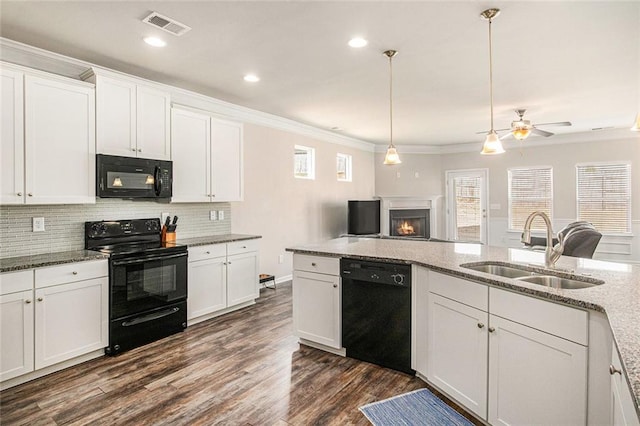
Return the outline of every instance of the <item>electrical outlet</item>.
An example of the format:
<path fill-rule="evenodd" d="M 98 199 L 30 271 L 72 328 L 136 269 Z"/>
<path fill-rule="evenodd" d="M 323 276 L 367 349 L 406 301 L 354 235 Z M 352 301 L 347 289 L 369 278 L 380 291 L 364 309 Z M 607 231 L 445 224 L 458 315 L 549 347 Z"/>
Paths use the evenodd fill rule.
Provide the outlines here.
<path fill-rule="evenodd" d="M 216 221 L 217 219 L 217 212 L 215 211 L 210 211 L 210 215 L 209 217 L 211 221 Z"/>
<path fill-rule="evenodd" d="M 283 264 L 284 262 L 284 255 L 282 254 L 281 253 L 278 257 L 278 262 L 279 264 Z"/>
<path fill-rule="evenodd" d="M 166 222 L 166 218 L 170 216 L 170 213 L 161 213 L 161 224 L 165 224 Z"/>
<path fill-rule="evenodd" d="M 32 221 L 33 228 L 33 232 L 44 232 L 45 230 L 45 218 L 43 217 L 34 217 L 32 218 L 33 222 Z"/>
<path fill-rule="evenodd" d="M 401 177 L 401 173 L 399 172 L 396 173 L 396 178 L 400 178 Z"/>
<path fill-rule="evenodd" d="M 224 212 L 225 211 L 221 210 L 219 211 L 218 212 L 218 219 L 220 220 L 224 220 Z"/>

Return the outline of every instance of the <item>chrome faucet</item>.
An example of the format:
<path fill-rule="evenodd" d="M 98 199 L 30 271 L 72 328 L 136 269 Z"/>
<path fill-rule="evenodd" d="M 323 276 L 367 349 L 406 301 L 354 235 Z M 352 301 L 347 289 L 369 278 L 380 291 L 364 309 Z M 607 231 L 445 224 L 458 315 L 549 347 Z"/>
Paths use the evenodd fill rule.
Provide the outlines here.
<path fill-rule="evenodd" d="M 551 222 L 548 216 L 544 212 L 536 211 L 529 215 L 525 222 L 521 240 L 524 244 L 530 244 L 531 240 L 531 231 L 530 229 L 533 221 L 536 216 L 540 216 L 544 220 L 547 233 L 547 243 L 545 251 L 545 266 L 549 268 L 555 268 L 555 264 L 563 252 L 565 236 L 562 233 L 558 234 L 558 243 L 553 247 L 553 232 Z"/>

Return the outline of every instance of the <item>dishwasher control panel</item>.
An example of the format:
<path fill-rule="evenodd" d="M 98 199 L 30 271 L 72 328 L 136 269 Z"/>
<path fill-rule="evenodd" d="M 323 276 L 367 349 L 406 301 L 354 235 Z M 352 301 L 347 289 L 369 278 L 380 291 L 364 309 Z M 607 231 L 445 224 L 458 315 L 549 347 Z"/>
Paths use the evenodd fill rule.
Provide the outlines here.
<path fill-rule="evenodd" d="M 404 286 L 411 286 L 411 266 L 407 264 L 376 262 L 366 261 L 355 259 L 341 258 L 341 276 L 348 279 L 389 285 Z"/>

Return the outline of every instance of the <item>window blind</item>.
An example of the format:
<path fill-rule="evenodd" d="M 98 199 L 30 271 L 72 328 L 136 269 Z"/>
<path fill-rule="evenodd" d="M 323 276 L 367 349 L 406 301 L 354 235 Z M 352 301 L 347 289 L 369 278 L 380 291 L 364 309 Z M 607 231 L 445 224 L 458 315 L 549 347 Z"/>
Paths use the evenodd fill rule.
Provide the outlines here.
<path fill-rule="evenodd" d="M 631 164 L 610 163 L 608 164 L 588 164 L 576 166 L 577 184 L 577 219 L 591 222 L 601 233 L 631 233 Z"/>
<path fill-rule="evenodd" d="M 508 190 L 509 206 L 509 228 L 513 230 L 522 230 L 528 216 L 535 211 L 541 211 L 547 214 L 552 220 L 553 189 L 552 174 L 552 167 L 531 167 L 527 168 L 508 169 L 508 174 L 509 186 Z M 543 220 L 538 217 L 533 221 L 531 229 L 540 230 L 546 229 Z"/>

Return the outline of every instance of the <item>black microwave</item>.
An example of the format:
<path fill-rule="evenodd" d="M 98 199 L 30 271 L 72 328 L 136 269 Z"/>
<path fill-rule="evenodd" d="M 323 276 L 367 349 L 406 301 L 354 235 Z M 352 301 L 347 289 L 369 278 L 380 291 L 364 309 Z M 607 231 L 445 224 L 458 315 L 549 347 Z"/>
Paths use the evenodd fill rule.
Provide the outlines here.
<path fill-rule="evenodd" d="M 161 201 L 169 201 L 172 195 L 172 162 L 168 161 L 97 154 L 96 159 L 97 186 L 96 191 L 99 198 L 120 198 L 133 199 L 137 198 L 154 199 Z"/>

